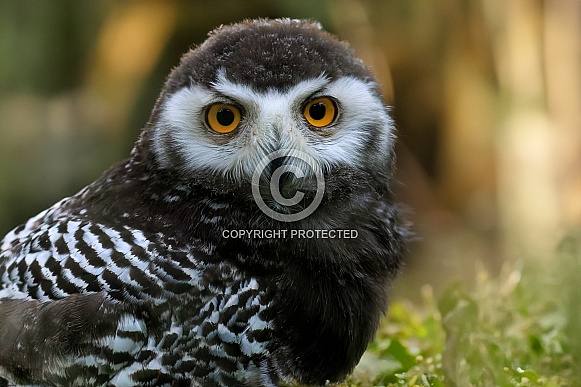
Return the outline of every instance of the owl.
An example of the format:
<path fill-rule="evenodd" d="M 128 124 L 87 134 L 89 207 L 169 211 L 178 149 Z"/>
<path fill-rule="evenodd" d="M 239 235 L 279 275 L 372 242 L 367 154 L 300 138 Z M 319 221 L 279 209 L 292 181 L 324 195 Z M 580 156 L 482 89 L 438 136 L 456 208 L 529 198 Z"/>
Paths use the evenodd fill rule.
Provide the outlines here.
<path fill-rule="evenodd" d="M 352 371 L 372 339 L 386 307 L 388 291 L 402 263 L 407 232 L 391 190 L 394 167 L 394 127 L 373 74 L 348 46 L 323 30 L 317 22 L 284 19 L 258 20 L 219 27 L 199 46 L 186 53 L 168 77 L 151 114 L 128 159 L 109 169 L 98 180 L 10 231 L 0 244 L 0 386 L 277 386 L 281 383 L 317 385 L 341 381 Z"/>

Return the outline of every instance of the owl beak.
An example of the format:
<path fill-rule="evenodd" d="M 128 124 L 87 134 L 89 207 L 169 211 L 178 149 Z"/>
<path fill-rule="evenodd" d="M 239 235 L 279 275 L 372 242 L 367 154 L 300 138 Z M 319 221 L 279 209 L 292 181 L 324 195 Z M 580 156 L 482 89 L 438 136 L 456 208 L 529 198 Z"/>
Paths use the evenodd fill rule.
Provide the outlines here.
<path fill-rule="evenodd" d="M 284 197 L 293 197 L 298 190 L 305 193 L 317 191 L 317 182 L 314 173 L 306 162 L 298 160 L 294 157 L 280 157 L 271 161 L 265 169 L 265 176 L 270 184 L 274 180 L 278 184 L 280 192 Z"/>
<path fill-rule="evenodd" d="M 299 149 L 302 147 L 295 143 L 296 139 L 291 135 L 292 129 L 292 122 L 285 121 L 285 116 L 272 116 L 271 124 L 266 126 L 264 131 L 260 135 L 258 144 L 262 154 L 262 160 L 270 159 L 262 170 L 260 185 L 264 187 L 277 188 L 279 193 L 285 198 L 294 197 L 296 193 L 307 196 L 317 191 L 318 186 L 316 176 L 316 172 L 311 165 L 316 162 L 312 158 Z M 303 160 L 308 156 L 308 160 Z"/>

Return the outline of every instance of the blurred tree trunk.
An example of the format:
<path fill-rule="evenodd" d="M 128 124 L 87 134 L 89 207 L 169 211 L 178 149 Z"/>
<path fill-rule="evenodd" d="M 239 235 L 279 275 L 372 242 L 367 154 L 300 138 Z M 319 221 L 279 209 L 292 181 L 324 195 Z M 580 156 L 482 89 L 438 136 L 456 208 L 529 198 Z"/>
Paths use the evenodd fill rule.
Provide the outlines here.
<path fill-rule="evenodd" d="M 509 2 L 499 1 L 483 1 L 483 5 L 487 8 L 491 29 L 497 32 L 494 40 L 495 58 L 500 87 L 501 119 L 497 143 L 498 160 L 499 204 L 506 251 L 511 255 L 522 254 L 539 257 L 546 256 L 555 248 L 555 242 L 567 226 L 580 223 L 579 208 L 581 200 L 579 168 L 581 153 L 580 129 L 581 87 L 579 80 L 580 59 L 579 2 L 560 0 L 549 0 L 544 4 L 539 1 L 517 0 Z"/>
<path fill-rule="evenodd" d="M 543 54 L 546 77 L 547 109 L 555 126 L 558 152 L 556 156 L 557 168 L 557 184 L 559 191 L 560 209 L 564 226 L 568 228 L 581 226 L 581 2 L 577 1 L 557 0 L 545 0 L 545 6 Z"/>
<path fill-rule="evenodd" d="M 117 5 L 106 20 L 98 36 L 94 51 L 91 55 L 91 65 L 88 71 L 88 79 L 84 87 L 87 93 L 98 96 L 101 100 L 112 108 L 107 125 L 103 126 L 109 131 L 108 135 L 117 143 L 121 143 L 126 132 L 132 111 L 139 95 L 159 60 L 173 33 L 177 26 L 178 2 L 143 1 L 141 2 L 123 2 Z M 144 124 L 149 117 L 143 117 Z"/>

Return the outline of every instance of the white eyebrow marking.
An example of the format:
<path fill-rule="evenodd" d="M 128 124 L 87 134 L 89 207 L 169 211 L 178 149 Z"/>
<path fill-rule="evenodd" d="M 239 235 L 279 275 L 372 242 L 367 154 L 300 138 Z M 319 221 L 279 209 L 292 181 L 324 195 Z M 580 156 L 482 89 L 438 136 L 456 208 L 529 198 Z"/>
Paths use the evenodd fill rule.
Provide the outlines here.
<path fill-rule="evenodd" d="M 181 170 L 186 173 L 195 173 L 202 170 L 221 175 L 234 181 L 250 181 L 255 168 L 266 155 L 278 149 L 292 149 L 306 153 L 314 158 L 325 171 L 333 165 L 343 164 L 358 167 L 365 165 L 370 157 L 385 159 L 388 155 L 394 131 L 393 124 L 381 99 L 375 91 L 376 84 L 352 77 L 343 77 L 332 81 L 324 75 L 302 81 L 284 90 L 272 89 L 257 91 L 248 85 L 238 84 L 228 79 L 222 70 L 210 88 L 194 85 L 179 90 L 165 100 L 153 137 L 153 150 L 162 167 Z M 208 105 L 224 99 L 230 99 L 239 103 L 247 112 L 236 134 L 221 141 L 205 125 L 204 111 Z M 312 131 L 302 116 L 302 107 L 308 97 L 327 95 L 337 99 L 341 108 L 338 121 L 328 135 L 323 136 Z M 365 154 L 365 147 L 373 132 L 376 136 L 378 154 Z M 180 165 L 173 165 L 175 155 L 179 155 Z"/>

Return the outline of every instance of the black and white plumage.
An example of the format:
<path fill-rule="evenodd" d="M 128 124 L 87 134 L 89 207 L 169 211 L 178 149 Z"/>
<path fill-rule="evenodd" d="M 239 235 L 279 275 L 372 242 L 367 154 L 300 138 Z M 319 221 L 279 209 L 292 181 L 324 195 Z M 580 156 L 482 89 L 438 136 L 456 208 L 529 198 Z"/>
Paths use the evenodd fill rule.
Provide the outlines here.
<path fill-rule="evenodd" d="M 388 289 L 400 266 L 406 230 L 400 223 L 390 189 L 393 166 L 394 129 L 372 74 L 347 46 L 320 29 L 319 24 L 285 19 L 249 21 L 217 29 L 204 44 L 184 55 L 178 67 L 173 70 L 129 159 L 107 171 L 101 178 L 73 196 L 63 200 L 7 234 L 0 246 L 0 385 L 71 386 L 275 386 L 280 382 L 318 385 L 344 379 L 353 369 L 374 334 L 385 307 Z M 252 174 L 261 159 L 280 148 L 305 152 L 315 160 L 326 180 L 323 201 L 312 215 L 293 223 L 272 219 L 259 209 L 251 193 Z M 357 238 L 225 238 L 223 230 L 290 230 L 319 230 L 342 229 L 357 230 Z M 313 197 L 312 175 L 301 179 L 282 176 L 282 189 L 305 191 L 305 201 Z M 278 163 L 298 164 L 290 156 Z M 219 107 L 217 115 L 209 118 L 215 105 Z M 326 125 L 306 119 L 309 114 Z"/>

